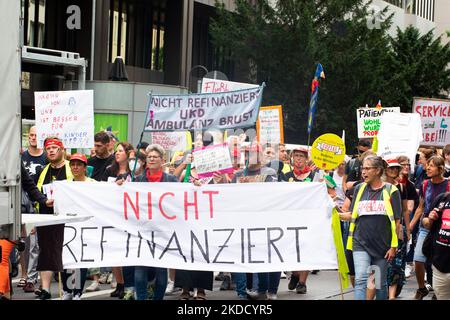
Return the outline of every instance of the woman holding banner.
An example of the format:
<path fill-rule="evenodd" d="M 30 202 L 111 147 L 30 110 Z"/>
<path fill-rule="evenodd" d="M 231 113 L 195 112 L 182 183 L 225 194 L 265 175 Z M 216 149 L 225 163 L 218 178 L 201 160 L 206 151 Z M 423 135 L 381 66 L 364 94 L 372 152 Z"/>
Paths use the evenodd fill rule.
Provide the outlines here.
<path fill-rule="evenodd" d="M 120 142 L 117 147 L 114 160 L 112 164 L 106 168 L 106 169 L 101 181 L 114 182 L 120 185 L 121 184 L 126 181 L 131 181 L 131 172 L 129 164 L 130 152 L 134 151 L 132 145 L 126 142 Z M 122 300 L 125 296 L 125 287 L 132 287 L 125 284 L 134 284 L 134 272 L 133 267 L 113 267 L 112 271 L 117 282 L 117 288 L 109 295 L 112 297 L 117 297 Z M 131 293 L 127 295 L 131 298 L 131 294 L 132 290 L 126 290 Z"/>
<path fill-rule="evenodd" d="M 396 231 L 401 215 L 401 200 L 399 190 L 392 184 L 383 182 L 381 178 L 385 170 L 385 163 L 381 157 L 375 156 L 369 156 L 363 161 L 362 174 L 364 182 L 356 187 L 350 209 L 352 213 L 347 245 L 347 249 L 353 251 L 353 257 L 355 268 L 355 300 L 373 299 L 372 291 L 365 292 L 367 288 L 375 288 L 377 300 L 387 299 L 387 273 L 388 263 L 394 259 L 398 244 Z M 368 270 L 372 270 L 376 286 L 371 286 L 372 279 L 369 284 Z"/>
<path fill-rule="evenodd" d="M 139 266 L 134 267 L 134 281 L 136 292 L 136 300 L 148 300 L 148 293 L 147 288 L 150 271 L 153 271 L 155 276 L 155 287 L 152 300 L 163 300 L 167 285 L 167 268 Z M 179 182 L 175 176 L 165 173 L 163 170 L 165 152 L 161 145 L 153 144 L 146 147 L 147 161 L 147 165 L 144 173 L 136 178 L 135 182 L 146 182 L 150 183 L 167 182 Z"/>

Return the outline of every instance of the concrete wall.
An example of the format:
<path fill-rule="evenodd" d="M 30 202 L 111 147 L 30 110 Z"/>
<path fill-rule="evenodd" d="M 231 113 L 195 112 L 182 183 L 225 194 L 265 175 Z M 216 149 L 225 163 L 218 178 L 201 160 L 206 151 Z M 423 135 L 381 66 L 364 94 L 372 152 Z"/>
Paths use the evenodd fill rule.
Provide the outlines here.
<path fill-rule="evenodd" d="M 99 113 L 128 114 L 128 142 L 137 145 L 144 125 L 148 101 L 148 93 L 151 92 L 154 94 L 183 94 L 187 93 L 187 89 L 183 87 L 153 84 L 130 82 L 100 81 L 86 81 L 86 90 L 94 90 L 94 112 Z M 144 133 L 144 141 L 150 141 L 148 133 Z"/>

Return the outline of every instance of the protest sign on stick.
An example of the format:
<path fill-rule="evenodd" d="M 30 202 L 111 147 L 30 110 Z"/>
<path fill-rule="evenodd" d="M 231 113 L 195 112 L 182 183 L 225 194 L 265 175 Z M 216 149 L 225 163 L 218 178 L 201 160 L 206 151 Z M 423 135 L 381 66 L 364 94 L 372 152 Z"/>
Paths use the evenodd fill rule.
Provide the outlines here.
<path fill-rule="evenodd" d="M 63 143 L 65 148 L 92 148 L 94 144 L 94 123 L 93 100 L 93 90 L 75 90 L 73 91 L 59 91 L 35 92 L 35 106 L 36 130 L 38 147 L 42 148 L 45 138 L 49 136 L 57 136 Z"/>
<path fill-rule="evenodd" d="M 414 98 L 413 103 L 413 108 L 412 112 L 420 115 L 423 137 L 422 145 L 427 146 L 443 147 L 450 142 L 449 126 L 450 122 L 450 100 L 426 98 Z"/>

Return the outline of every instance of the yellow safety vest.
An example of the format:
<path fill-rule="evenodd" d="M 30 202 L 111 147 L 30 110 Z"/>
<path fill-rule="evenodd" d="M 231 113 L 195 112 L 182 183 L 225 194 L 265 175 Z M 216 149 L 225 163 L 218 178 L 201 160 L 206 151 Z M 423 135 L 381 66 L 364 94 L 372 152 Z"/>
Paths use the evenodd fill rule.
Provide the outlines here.
<path fill-rule="evenodd" d="M 398 190 L 393 184 L 389 193 L 388 192 L 384 185 L 383 188 L 383 200 L 385 205 L 386 213 L 390 221 L 392 237 L 391 242 L 391 247 L 398 247 L 398 240 L 396 232 L 396 227 L 393 210 L 390 201 L 391 196 L 394 192 Z M 367 184 L 363 183 L 360 188 L 355 200 L 352 213 L 351 222 L 349 229 L 349 233 L 347 243 L 347 250 L 352 250 L 353 235 L 356 226 L 355 222 L 358 217 L 358 206 L 364 190 Z"/>
<path fill-rule="evenodd" d="M 37 185 L 37 187 L 42 193 L 42 187 L 46 176 L 50 167 L 50 164 L 49 164 L 45 166 L 39 177 Z M 69 161 L 65 160 L 65 166 L 66 176 L 66 180 L 70 181 L 73 180 L 73 176 L 72 172 L 70 168 Z M 37 207 L 39 213 L 39 204 L 37 204 Z"/>

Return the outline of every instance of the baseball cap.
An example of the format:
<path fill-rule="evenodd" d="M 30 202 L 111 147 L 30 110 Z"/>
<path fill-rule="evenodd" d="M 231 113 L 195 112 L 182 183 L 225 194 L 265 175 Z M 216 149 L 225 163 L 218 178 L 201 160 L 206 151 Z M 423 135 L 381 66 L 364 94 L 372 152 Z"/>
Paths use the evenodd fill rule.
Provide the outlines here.
<path fill-rule="evenodd" d="M 296 151 L 304 153 L 308 155 L 309 153 L 308 149 L 304 147 L 295 147 L 293 150 L 294 153 Z"/>
<path fill-rule="evenodd" d="M 76 153 L 72 155 L 71 156 L 70 161 L 74 160 L 78 160 L 82 162 L 86 165 L 87 165 L 87 159 L 85 155 L 80 153 Z"/>
<path fill-rule="evenodd" d="M 383 160 L 387 163 L 387 167 L 401 167 L 401 166 L 398 161 L 398 160 L 394 158 L 395 159 L 387 159 Z"/>

